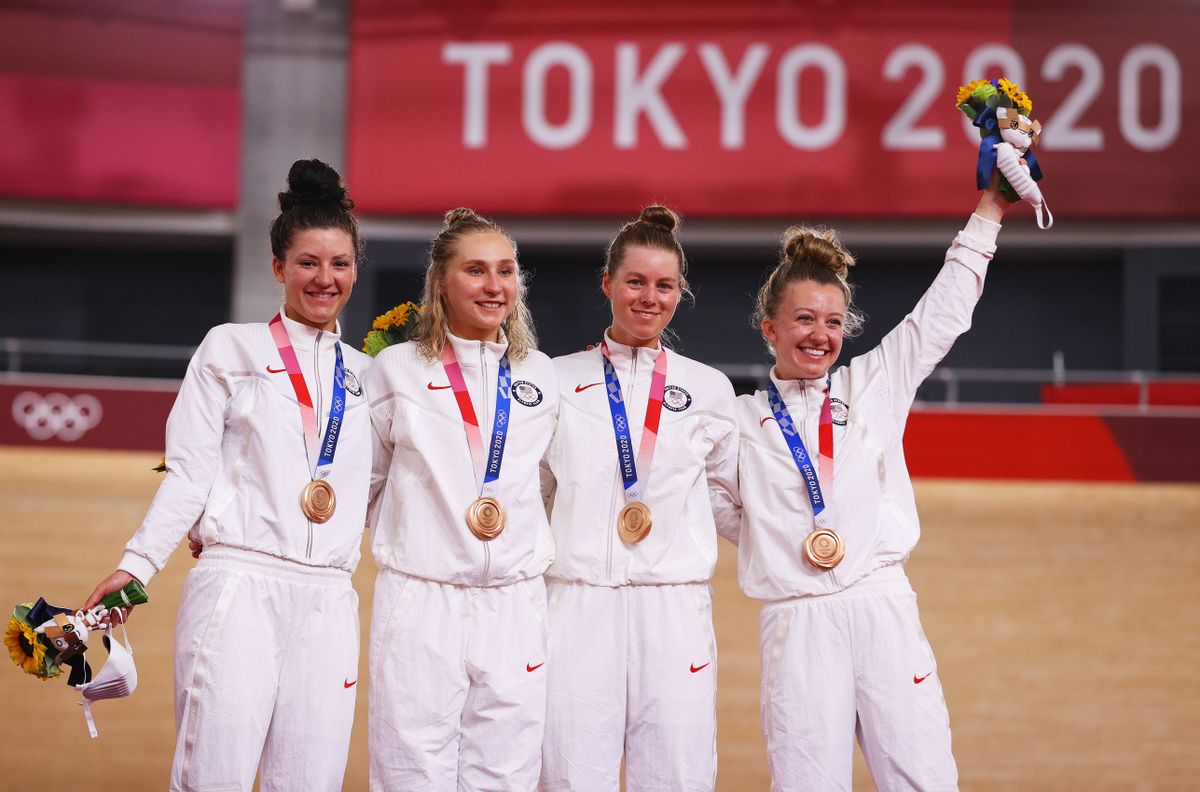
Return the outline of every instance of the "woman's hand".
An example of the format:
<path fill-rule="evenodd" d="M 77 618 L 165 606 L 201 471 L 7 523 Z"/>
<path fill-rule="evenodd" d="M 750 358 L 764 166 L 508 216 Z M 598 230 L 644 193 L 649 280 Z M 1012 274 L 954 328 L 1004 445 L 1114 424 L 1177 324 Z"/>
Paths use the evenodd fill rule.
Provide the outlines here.
<path fill-rule="evenodd" d="M 87 612 L 100 603 L 101 599 L 109 594 L 120 590 L 134 579 L 131 574 L 122 570 L 117 570 L 99 583 L 88 598 L 82 610 Z M 132 607 L 128 608 L 114 609 L 122 611 L 122 620 L 127 620 Z M 107 618 L 102 623 L 108 624 Z"/>
<path fill-rule="evenodd" d="M 189 537 L 188 546 L 190 552 L 193 558 L 198 559 L 203 550 L 203 546 L 197 539 Z"/>
<path fill-rule="evenodd" d="M 1016 203 L 1004 197 L 999 190 L 1000 175 L 998 169 L 993 169 L 989 182 L 988 188 L 982 192 L 975 214 L 992 221 L 1000 223 L 1004 214 Z"/>

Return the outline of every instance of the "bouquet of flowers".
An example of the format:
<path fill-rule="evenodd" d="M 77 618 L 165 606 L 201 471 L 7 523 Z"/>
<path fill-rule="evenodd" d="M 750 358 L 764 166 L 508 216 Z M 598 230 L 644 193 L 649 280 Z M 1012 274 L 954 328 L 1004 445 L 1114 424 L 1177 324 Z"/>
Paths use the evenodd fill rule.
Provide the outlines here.
<path fill-rule="evenodd" d="M 122 589 L 104 597 L 101 603 L 88 612 L 76 611 L 51 605 L 42 598 L 33 603 L 22 603 L 15 607 L 5 635 L 5 644 L 15 665 L 27 673 L 44 680 L 59 676 L 64 664 L 71 668 L 67 684 L 75 686 L 91 681 L 91 670 L 83 656 L 86 650 L 89 633 L 101 626 L 101 622 L 113 608 L 127 607 L 148 602 L 148 596 L 140 583 L 134 579 Z"/>
<path fill-rule="evenodd" d="M 411 301 L 406 301 L 374 319 L 371 330 L 365 336 L 362 351 L 373 357 L 388 346 L 408 340 L 412 318 L 421 311 L 420 307 Z"/>
<path fill-rule="evenodd" d="M 1032 149 L 1038 142 L 1041 131 L 1040 123 L 1031 119 L 1032 101 L 1016 84 L 1004 78 L 992 80 L 975 80 L 959 88 L 956 97 L 956 106 L 971 119 L 981 136 L 976 175 L 978 189 L 986 189 L 994 169 L 1001 173 L 999 187 L 1001 194 L 1012 201 L 1022 199 L 1034 206 L 1039 227 L 1046 229 L 1052 225 L 1053 219 L 1037 184 L 1044 176 Z"/>

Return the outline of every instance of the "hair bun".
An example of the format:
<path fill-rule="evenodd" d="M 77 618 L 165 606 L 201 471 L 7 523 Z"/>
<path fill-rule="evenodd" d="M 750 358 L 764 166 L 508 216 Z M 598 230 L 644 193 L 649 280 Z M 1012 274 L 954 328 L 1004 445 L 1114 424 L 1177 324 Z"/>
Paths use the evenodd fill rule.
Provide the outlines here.
<path fill-rule="evenodd" d="M 459 207 L 446 212 L 443 217 L 443 225 L 445 229 L 449 229 L 462 222 L 474 220 L 481 220 L 478 214 L 469 208 Z"/>
<path fill-rule="evenodd" d="M 672 210 L 664 206 L 658 205 L 652 205 L 643 209 L 639 217 L 639 221 L 645 222 L 660 226 L 673 233 L 680 226 L 680 217 Z"/>
<path fill-rule="evenodd" d="M 278 197 L 281 210 L 286 211 L 298 205 L 334 205 L 345 211 L 353 209 L 354 203 L 349 197 L 346 189 L 342 184 L 338 172 L 325 162 L 315 158 L 299 160 L 293 163 L 288 175 L 288 190 L 280 193 Z"/>
<path fill-rule="evenodd" d="M 827 269 L 843 279 L 848 275 L 849 268 L 855 264 L 855 259 L 843 245 L 836 232 L 830 229 L 793 226 L 784 231 L 782 243 L 785 261 L 792 264 L 805 263 Z"/>

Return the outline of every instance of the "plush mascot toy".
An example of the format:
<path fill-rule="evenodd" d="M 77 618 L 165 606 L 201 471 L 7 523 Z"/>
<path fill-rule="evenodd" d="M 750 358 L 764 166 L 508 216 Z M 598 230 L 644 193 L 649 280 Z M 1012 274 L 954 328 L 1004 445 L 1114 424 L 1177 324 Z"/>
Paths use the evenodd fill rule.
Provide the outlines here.
<path fill-rule="evenodd" d="M 986 190 L 993 168 L 999 169 L 1001 177 L 1000 191 L 1011 200 L 1023 199 L 1034 207 L 1038 228 L 1049 229 L 1053 224 L 1053 218 L 1037 184 L 1043 175 L 1032 149 L 1038 142 L 1041 129 L 1040 123 L 1030 119 L 1032 104 L 1028 96 L 1006 78 L 994 80 L 977 80 L 959 88 L 956 98 L 957 107 L 965 113 L 979 130 L 982 137 L 977 164 L 977 188 Z"/>

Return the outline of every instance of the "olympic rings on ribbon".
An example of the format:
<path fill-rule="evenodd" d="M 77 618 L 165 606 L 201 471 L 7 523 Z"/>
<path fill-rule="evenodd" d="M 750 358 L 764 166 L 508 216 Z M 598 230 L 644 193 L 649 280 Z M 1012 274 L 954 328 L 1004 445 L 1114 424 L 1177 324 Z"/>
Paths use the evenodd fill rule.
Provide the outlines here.
<path fill-rule="evenodd" d="M 43 395 L 32 391 L 24 391 L 17 395 L 12 402 L 12 416 L 17 425 L 23 427 L 31 438 L 39 441 L 57 438 L 66 442 L 76 441 L 101 421 L 103 411 L 100 401 L 90 394 L 82 394 L 72 397 L 56 392 Z"/>

